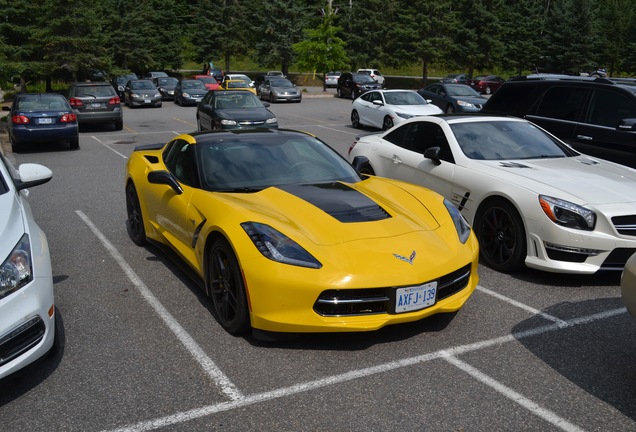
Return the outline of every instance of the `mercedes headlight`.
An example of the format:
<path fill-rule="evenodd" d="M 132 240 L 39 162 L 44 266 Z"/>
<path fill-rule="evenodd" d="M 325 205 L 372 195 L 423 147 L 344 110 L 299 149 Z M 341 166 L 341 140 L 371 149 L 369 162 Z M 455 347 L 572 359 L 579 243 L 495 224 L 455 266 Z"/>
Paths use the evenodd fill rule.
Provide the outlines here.
<path fill-rule="evenodd" d="M 461 213 L 453 203 L 446 199 L 444 199 L 444 204 L 448 211 L 454 224 L 458 234 L 460 242 L 463 244 L 465 243 L 470 235 L 471 230 L 470 226 L 466 220 Z"/>
<path fill-rule="evenodd" d="M 241 223 L 241 225 L 259 251 L 268 259 L 279 262 L 292 265 L 317 269 L 322 267 L 322 264 L 297 243 L 275 229 L 267 225 L 254 222 Z"/>
<path fill-rule="evenodd" d="M 540 195 L 539 200 L 541 207 L 550 220 L 557 224 L 570 228 L 589 231 L 594 230 L 596 220 L 596 216 L 595 212 L 586 208 L 573 203 L 552 197 Z"/>
<path fill-rule="evenodd" d="M 6 260 L 0 265 L 0 299 L 5 297 L 15 291 L 21 288 L 33 280 L 32 262 L 31 255 L 29 238 L 28 234 L 24 234 L 10 253 Z"/>

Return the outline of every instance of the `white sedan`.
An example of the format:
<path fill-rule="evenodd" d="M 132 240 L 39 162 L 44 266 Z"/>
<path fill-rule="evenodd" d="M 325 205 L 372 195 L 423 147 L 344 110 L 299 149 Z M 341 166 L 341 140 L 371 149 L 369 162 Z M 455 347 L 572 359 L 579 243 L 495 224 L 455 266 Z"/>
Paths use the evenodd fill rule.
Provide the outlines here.
<path fill-rule="evenodd" d="M 409 118 L 416 116 L 439 114 L 443 112 L 440 108 L 427 102 L 423 97 L 416 92 L 411 90 L 376 90 L 367 92 L 354 100 L 352 104 L 351 121 L 353 128 L 359 128 L 362 126 L 368 126 L 380 129 L 387 130 Z"/>
<path fill-rule="evenodd" d="M 359 137 L 349 150 L 350 159 L 361 156 L 368 158 L 368 163 L 359 168 L 362 172 L 424 185 L 450 199 L 473 226 L 480 243 L 481 262 L 499 271 L 510 272 L 529 267 L 551 272 L 592 274 L 601 269 L 622 270 L 627 260 L 636 250 L 636 170 L 614 163 L 581 154 L 537 126 L 523 119 L 471 115 L 458 117 L 448 116 L 425 116 L 411 119 L 385 133 Z"/>
<path fill-rule="evenodd" d="M 41 165 L 33 164 L 22 164 L 16 172 L 12 164 L 0 153 L 0 379 L 12 374 L 57 348 L 59 340 L 56 336 L 55 315 L 52 272 L 48 244 L 45 235 L 35 222 L 29 205 L 26 199 L 27 189 L 49 181 L 52 176 L 51 170 Z"/>

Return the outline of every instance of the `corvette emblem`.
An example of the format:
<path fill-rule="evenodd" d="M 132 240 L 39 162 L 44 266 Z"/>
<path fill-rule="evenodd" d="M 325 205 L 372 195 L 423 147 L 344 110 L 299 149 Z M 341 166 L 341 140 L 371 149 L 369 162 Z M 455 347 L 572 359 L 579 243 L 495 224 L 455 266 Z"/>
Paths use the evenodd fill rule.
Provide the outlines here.
<path fill-rule="evenodd" d="M 413 260 L 414 260 L 416 256 L 416 253 L 417 252 L 413 251 L 410 256 L 409 258 L 403 256 L 398 254 L 393 254 L 393 256 L 400 260 L 401 260 L 410 264 L 413 264 Z"/>

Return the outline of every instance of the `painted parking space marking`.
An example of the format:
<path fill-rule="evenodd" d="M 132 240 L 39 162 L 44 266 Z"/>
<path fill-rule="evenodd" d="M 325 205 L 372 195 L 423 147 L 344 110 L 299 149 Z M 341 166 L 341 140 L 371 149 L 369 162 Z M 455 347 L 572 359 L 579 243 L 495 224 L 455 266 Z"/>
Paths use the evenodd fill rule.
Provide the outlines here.
<path fill-rule="evenodd" d="M 551 411 L 541 406 L 517 392 L 493 379 L 467 363 L 449 354 L 445 360 L 467 373 L 482 383 L 492 388 L 499 393 L 530 411 L 537 416 L 554 425 L 564 431 L 569 432 L 582 432 L 582 429 Z"/>
<path fill-rule="evenodd" d="M 196 342 L 178 322 L 159 301 L 152 293 L 118 251 L 85 214 L 81 211 L 77 209 L 76 213 L 91 230 L 111 256 L 117 263 L 142 296 L 160 317 L 167 327 L 174 333 L 177 338 L 188 351 L 204 371 L 221 390 L 226 396 L 232 400 L 239 400 L 244 398 L 238 389 L 207 355 Z"/>
<path fill-rule="evenodd" d="M 510 298 L 502 295 L 493 291 L 480 286 L 476 289 L 516 307 L 524 310 L 528 312 L 533 315 L 537 315 L 542 317 L 548 320 L 556 323 L 560 326 L 563 327 L 567 326 L 567 322 L 563 320 L 546 313 Z"/>

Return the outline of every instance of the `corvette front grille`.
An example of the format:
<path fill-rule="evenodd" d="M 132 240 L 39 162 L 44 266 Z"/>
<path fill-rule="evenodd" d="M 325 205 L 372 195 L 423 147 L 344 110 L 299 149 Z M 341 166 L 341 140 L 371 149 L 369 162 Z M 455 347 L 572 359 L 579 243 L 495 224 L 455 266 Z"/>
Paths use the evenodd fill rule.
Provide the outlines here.
<path fill-rule="evenodd" d="M 354 316 L 380 314 L 393 314 L 396 297 L 396 292 L 399 287 L 386 287 L 382 288 L 351 289 L 337 290 L 326 290 L 321 293 L 314 305 L 314 311 L 323 316 Z M 469 263 L 464 267 L 441 277 L 437 279 L 437 302 L 458 292 L 467 287 L 471 272 L 471 267 Z M 424 283 L 436 281 L 432 280 Z"/>

